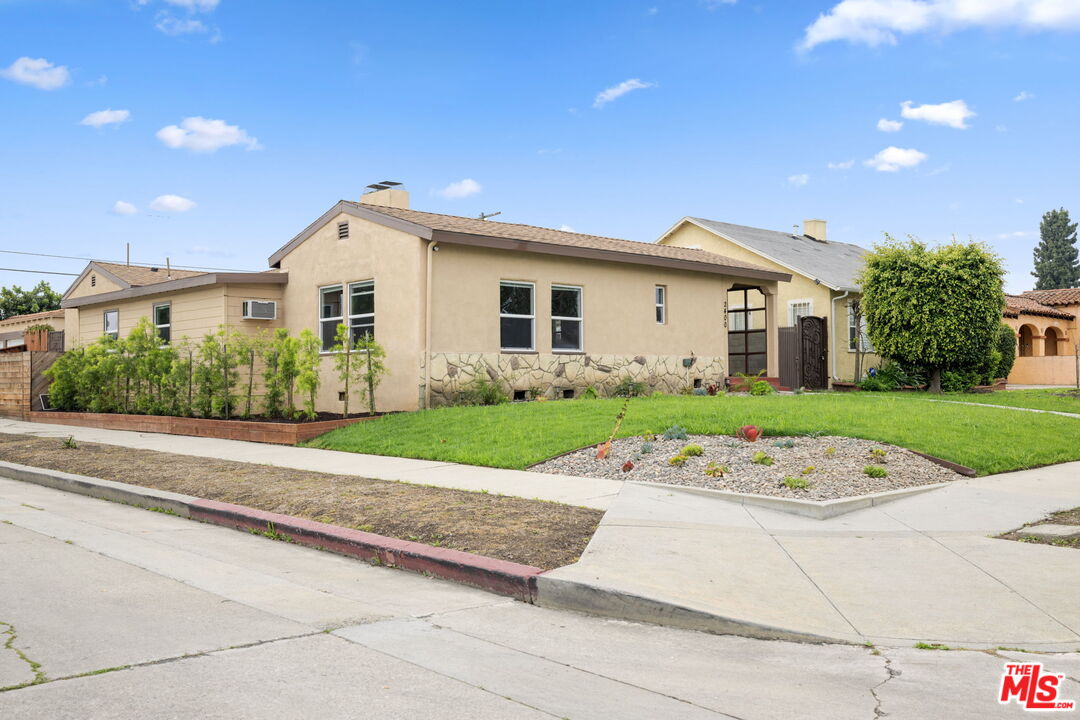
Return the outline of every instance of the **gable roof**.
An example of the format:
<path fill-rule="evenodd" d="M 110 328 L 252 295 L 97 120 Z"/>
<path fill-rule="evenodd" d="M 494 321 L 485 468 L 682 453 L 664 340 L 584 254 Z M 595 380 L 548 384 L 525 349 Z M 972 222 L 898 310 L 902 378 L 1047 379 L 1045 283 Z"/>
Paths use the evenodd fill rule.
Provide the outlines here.
<path fill-rule="evenodd" d="M 1080 288 L 1066 288 L 1062 289 L 1025 291 L 1023 295 L 1033 299 L 1045 305 L 1065 305 L 1080 304 Z"/>
<path fill-rule="evenodd" d="M 284 257 L 336 215 L 344 213 L 401 230 L 425 239 L 441 242 L 667 267 L 704 272 L 728 274 L 757 279 L 790 281 L 789 274 L 704 251 L 577 233 L 527 225 L 490 221 L 404 209 L 370 205 L 342 200 L 268 259 L 272 266 L 277 266 Z"/>
<path fill-rule="evenodd" d="M 75 298 L 64 297 L 61 302 L 62 309 L 107 303 L 137 297 L 179 291 L 199 287 L 222 284 L 287 284 L 289 274 L 275 270 L 262 272 L 225 272 L 205 273 L 188 271 L 188 275 L 140 285 L 129 285 L 119 290 L 103 293 L 87 295 Z"/>
<path fill-rule="evenodd" d="M 1042 303 L 1025 293 L 1021 296 L 1005 294 L 1005 308 L 1003 313 L 1005 317 L 1011 317 L 1015 318 L 1022 314 L 1043 316 L 1064 319 L 1073 319 L 1074 315 Z"/>
<path fill-rule="evenodd" d="M 691 223 L 778 264 L 794 272 L 819 282 L 830 289 L 842 291 L 860 291 L 856 279 L 862 268 L 867 250 L 856 245 L 831 241 L 823 242 L 807 236 L 716 221 L 695 217 L 684 217 L 658 239 L 659 243 L 685 222 Z"/>
<path fill-rule="evenodd" d="M 124 289 L 146 286 L 179 279 L 205 275 L 203 272 L 177 269 L 165 270 L 158 267 L 120 264 L 93 260 L 86 267 L 64 293 L 63 299 L 67 299 L 71 292 L 82 283 L 86 276 L 94 272 L 107 278 Z"/>

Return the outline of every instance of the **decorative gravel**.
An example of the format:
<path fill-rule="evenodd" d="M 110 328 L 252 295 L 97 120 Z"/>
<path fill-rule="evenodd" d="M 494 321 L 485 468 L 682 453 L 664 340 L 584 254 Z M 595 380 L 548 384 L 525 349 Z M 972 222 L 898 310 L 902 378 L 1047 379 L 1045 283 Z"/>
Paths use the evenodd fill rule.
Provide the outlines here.
<path fill-rule="evenodd" d="M 652 444 L 652 452 L 643 452 L 646 441 L 639 437 L 615 440 L 607 459 L 596 460 L 597 448 L 591 447 L 549 460 L 532 468 L 535 472 L 625 480 L 644 481 L 810 500 L 829 500 L 955 480 L 963 477 L 898 446 L 853 438 L 836 436 L 806 437 L 763 437 L 752 443 L 729 436 L 691 435 L 686 440 L 666 440 L 660 435 Z M 683 467 L 671 466 L 668 461 L 692 443 L 704 449 L 703 455 L 687 458 Z M 805 479 L 811 484 L 807 489 L 790 489 L 783 482 L 785 477 Z M 871 465 L 881 466 L 888 474 L 883 479 L 865 475 L 864 468 Z M 705 472 L 710 463 L 730 468 L 722 477 L 711 477 Z M 752 458 L 760 450 L 775 461 L 771 466 L 753 463 Z M 622 472 L 622 466 L 629 460 L 635 465 L 629 472 Z M 777 446 L 788 441 L 795 443 L 791 448 Z M 873 454 L 874 450 L 885 451 L 884 457 Z"/>

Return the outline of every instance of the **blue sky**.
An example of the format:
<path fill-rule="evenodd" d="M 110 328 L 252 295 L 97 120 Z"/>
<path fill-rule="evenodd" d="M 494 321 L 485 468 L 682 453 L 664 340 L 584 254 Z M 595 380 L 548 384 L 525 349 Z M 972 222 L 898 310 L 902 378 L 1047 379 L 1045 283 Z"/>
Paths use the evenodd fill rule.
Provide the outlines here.
<path fill-rule="evenodd" d="M 713 0 L 446 2 L 177 0 L 0 0 L 0 249 L 121 259 L 128 241 L 135 261 L 257 270 L 266 267 L 266 257 L 340 198 L 357 198 L 366 184 L 388 178 L 406 183 L 415 209 L 464 215 L 502 210 L 501 219 L 651 242 L 684 214 L 786 231 L 807 217 L 826 218 L 831 238 L 871 246 L 886 231 L 939 243 L 954 235 L 986 241 L 1007 259 L 1010 290 L 1030 289 L 1031 251 L 1043 211 L 1065 205 L 1080 216 L 1078 166 L 1080 0 L 863 0 L 825 1 Z M 83 262 L 4 254 L 0 266 L 78 273 Z M 32 285 L 40 276 L 0 271 L 0 284 Z M 64 288 L 71 278 L 50 276 L 53 287 Z"/>

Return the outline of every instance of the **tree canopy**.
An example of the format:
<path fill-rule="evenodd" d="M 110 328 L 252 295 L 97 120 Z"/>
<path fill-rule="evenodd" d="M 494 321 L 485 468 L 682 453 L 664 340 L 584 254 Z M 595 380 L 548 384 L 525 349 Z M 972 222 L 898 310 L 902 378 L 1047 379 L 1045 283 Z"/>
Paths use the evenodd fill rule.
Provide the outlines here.
<path fill-rule="evenodd" d="M 869 253 L 860 280 L 863 293 L 862 308 L 871 342 L 879 354 L 907 365 L 923 367 L 931 372 L 930 390 L 939 391 L 941 371 L 983 365 L 996 347 L 1004 303 L 1002 262 L 1000 258 L 981 243 L 953 243 L 930 249 L 919 240 L 898 241 L 886 234 L 886 241 Z"/>
<path fill-rule="evenodd" d="M 1068 210 L 1062 208 L 1045 213 L 1040 224 L 1040 241 L 1033 251 L 1035 271 L 1031 274 L 1036 278 L 1035 289 L 1044 290 L 1076 287 L 1080 284 L 1080 264 L 1076 245 L 1077 235 L 1077 223 L 1071 223 Z"/>
<path fill-rule="evenodd" d="M 60 309 L 61 294 L 53 290 L 47 281 L 41 281 L 31 289 L 25 290 L 17 285 L 0 288 L 0 319 L 5 319 L 14 316 Z"/>

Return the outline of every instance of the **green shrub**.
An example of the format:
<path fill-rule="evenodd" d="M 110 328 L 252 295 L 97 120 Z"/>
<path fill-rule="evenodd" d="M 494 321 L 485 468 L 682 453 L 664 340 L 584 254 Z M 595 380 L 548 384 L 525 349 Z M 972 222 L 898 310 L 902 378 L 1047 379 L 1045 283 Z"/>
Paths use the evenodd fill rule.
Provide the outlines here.
<path fill-rule="evenodd" d="M 680 454 L 669 458 L 668 462 L 669 466 L 680 467 L 684 466 L 688 458 L 684 455 Z"/>
<path fill-rule="evenodd" d="M 685 446 L 682 450 L 680 454 L 690 457 L 700 456 L 704 454 L 704 450 L 701 445 L 694 444 Z"/>
<path fill-rule="evenodd" d="M 816 470 L 816 466 L 806 466 L 801 472 L 801 474 L 806 475 L 811 474 Z"/>
<path fill-rule="evenodd" d="M 863 468 L 864 474 L 872 478 L 883 478 L 887 477 L 888 473 L 886 469 L 879 465 L 868 465 Z"/>
<path fill-rule="evenodd" d="M 714 462 L 709 462 L 704 471 L 705 475 L 712 477 L 721 477 L 731 471 L 727 465 L 721 465 Z"/>
<path fill-rule="evenodd" d="M 654 448 L 653 442 L 649 441 L 644 441 L 640 447 L 640 453 L 644 454 L 648 454 L 653 452 Z"/>
<path fill-rule="evenodd" d="M 783 478 L 783 484 L 790 489 L 800 489 L 804 490 L 807 489 L 811 486 L 811 482 L 802 477 L 796 477 L 788 476 Z"/>
<path fill-rule="evenodd" d="M 786 449 L 790 449 L 795 447 L 795 442 L 790 438 L 786 438 L 784 439 L 780 439 L 773 442 L 773 446 L 779 448 Z"/>
<path fill-rule="evenodd" d="M 594 400 L 599 398 L 599 393 L 593 385 L 589 385 L 581 394 L 580 397 L 581 399 Z"/>
<path fill-rule="evenodd" d="M 666 429 L 663 434 L 664 439 L 669 440 L 682 440 L 687 439 L 688 435 L 685 429 L 676 424 Z"/>
<path fill-rule="evenodd" d="M 767 466 L 772 466 L 774 462 L 773 458 L 763 451 L 756 451 L 752 457 L 752 463 Z"/>
<path fill-rule="evenodd" d="M 862 381 L 858 383 L 858 387 L 863 391 L 878 392 L 895 390 L 895 386 L 888 384 L 878 377 L 871 375 L 867 375 Z"/>
<path fill-rule="evenodd" d="M 997 348 L 1000 354 L 999 364 L 995 369 L 993 379 L 1002 378 L 1007 378 L 1014 365 L 1016 357 L 1016 335 L 1010 326 L 1002 323 L 998 331 L 997 344 Z"/>
<path fill-rule="evenodd" d="M 634 380 L 629 376 L 623 376 L 614 387 L 611 394 L 616 397 L 636 397 L 646 395 L 650 392 L 646 383 Z"/>
<path fill-rule="evenodd" d="M 764 380 L 755 380 L 750 387 L 750 395 L 755 396 L 760 396 L 769 395 L 775 393 L 776 391 L 772 384 Z"/>
<path fill-rule="evenodd" d="M 511 400 L 508 394 L 497 381 L 491 380 L 485 369 L 478 365 L 476 374 L 472 384 L 461 393 L 461 404 L 470 405 L 493 406 L 507 403 Z"/>

